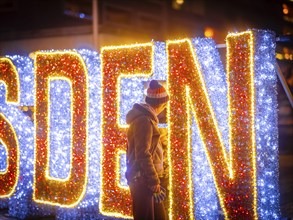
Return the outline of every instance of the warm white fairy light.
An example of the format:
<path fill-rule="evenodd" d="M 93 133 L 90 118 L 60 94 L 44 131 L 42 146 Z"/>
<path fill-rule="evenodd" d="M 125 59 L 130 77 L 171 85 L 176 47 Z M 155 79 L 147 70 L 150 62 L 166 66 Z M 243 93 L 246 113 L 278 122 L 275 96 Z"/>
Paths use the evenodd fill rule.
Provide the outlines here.
<path fill-rule="evenodd" d="M 56 207 L 54 211 L 52 207 L 36 203 L 31 200 L 32 192 L 34 153 L 34 125 L 31 119 L 15 106 L 5 102 L 6 87 L 0 83 L 0 110 L 11 122 L 19 139 L 20 153 L 20 178 L 15 192 L 10 199 L 0 199 L 0 207 L 9 207 L 9 213 L 13 216 L 23 218 L 28 216 L 54 214 L 60 219 L 87 218 L 103 218 L 103 214 L 98 210 L 98 202 L 100 195 L 100 183 L 101 125 L 101 74 L 99 55 L 95 52 L 88 50 L 78 50 L 86 64 L 89 80 L 88 149 L 88 180 L 84 197 L 75 208 Z M 257 211 L 259 219 L 280 219 L 278 181 L 278 158 L 277 127 L 276 73 L 274 53 L 275 45 L 275 37 L 270 31 L 254 31 L 254 65 L 255 111 L 255 134 L 257 161 Z M 209 39 L 196 38 L 191 41 L 197 56 L 199 66 L 202 72 L 211 104 L 213 108 L 225 148 L 229 154 L 229 135 L 227 103 L 227 85 L 225 79 L 225 71 L 213 41 Z M 70 158 L 68 140 L 71 135 L 69 113 L 70 87 L 67 82 L 60 80 L 54 80 L 50 84 L 52 106 L 51 110 L 50 126 L 52 127 L 49 172 L 50 177 L 62 179 L 68 177 Z M 213 178 L 196 124 L 191 117 L 192 126 L 191 140 L 192 150 L 191 159 L 193 202 L 193 211 L 195 219 L 208 218 L 217 218 L 219 212 L 217 194 Z M 165 43 L 154 43 L 153 72 L 151 77 L 134 76 L 120 79 L 120 89 L 119 122 L 122 127 L 126 125 L 124 117 L 135 102 L 143 102 L 143 90 L 145 82 L 154 79 L 166 81 L 168 67 Z M 19 74 L 20 86 L 20 95 L 19 106 L 34 106 L 34 85 L 33 62 L 28 57 L 10 56 Z M 0 170 L 4 170 L 6 166 L 6 158 L 7 154 L 5 149 L 1 144 L 0 149 Z M 126 182 L 120 170 L 120 184 L 125 187 Z M 120 163 L 121 170 L 125 170 L 125 163 Z M 125 155 L 121 154 L 120 161 L 124 159 Z M 58 168 L 58 164 L 62 164 L 62 168 Z M 169 210 L 173 212 L 177 210 Z"/>
<path fill-rule="evenodd" d="M 192 39 L 192 43 L 198 57 L 198 61 L 205 81 L 211 103 L 215 112 L 216 119 L 217 119 L 226 149 L 228 149 L 228 129 L 227 122 L 228 124 L 227 99 L 227 93 L 226 74 L 220 59 L 219 53 L 215 46 L 214 40 L 202 38 Z M 200 138 L 198 127 L 193 120 L 192 127 L 193 130 L 192 135 L 192 166 L 194 183 L 194 196 L 195 210 L 194 212 L 196 219 L 204 219 L 202 218 L 210 219 L 217 218 L 219 209 L 217 196 L 212 173 L 208 163 L 203 144 Z"/>
<path fill-rule="evenodd" d="M 20 100 L 17 106 L 5 102 L 5 88 L 0 82 L 0 110 L 8 119 L 10 121 L 16 132 L 19 143 L 20 159 L 19 157 L 20 165 L 19 163 L 20 174 L 19 172 L 20 177 L 14 194 L 9 199 L 9 205 L 7 200 L 6 207 L 9 207 L 9 211 L 9 215 L 20 218 L 24 218 L 34 214 L 33 213 L 37 214 L 48 215 L 53 213 L 52 208 L 40 206 L 32 201 L 32 191 L 34 167 L 33 168 L 34 154 L 34 126 L 31 118 L 18 108 L 21 106 L 33 106 L 34 101 L 33 97 L 34 89 L 34 84 L 33 63 L 31 58 L 15 55 L 13 56 L 7 56 L 15 66 L 18 73 L 20 82 L 19 87 Z M 2 164 L 2 156 L 0 162 Z M 4 202 L 0 199 L 0 203 Z"/>
<path fill-rule="evenodd" d="M 76 208 L 71 209 L 59 207 L 56 214 L 58 218 L 63 219 L 86 218 L 88 219 L 101 217 L 102 216 L 99 212 L 98 208 L 98 199 L 100 195 L 100 188 L 99 190 L 100 182 L 100 146 L 100 137 L 101 127 L 100 129 L 101 120 L 100 116 L 101 110 L 101 91 L 99 88 L 101 87 L 100 60 L 99 56 L 97 52 L 83 49 L 85 50 L 79 50 L 77 51 L 82 57 L 87 67 L 89 80 L 89 112 L 88 119 L 89 117 L 88 130 L 88 151 L 89 155 L 88 160 L 89 167 L 88 174 L 88 180 L 87 189 L 84 198 Z M 56 94 L 55 98 L 57 98 L 62 102 L 61 97 Z M 60 169 L 56 170 L 62 174 L 63 170 L 59 168 Z M 63 87 L 69 93 L 69 88 Z"/>
<path fill-rule="evenodd" d="M 73 51 L 66 51 L 64 52 L 58 51 L 56 52 L 37 52 L 35 60 L 35 83 L 36 87 L 35 96 L 35 115 L 34 119 L 35 123 L 35 168 L 34 183 L 33 200 L 38 203 L 49 205 L 71 208 L 77 206 L 83 198 L 86 190 L 88 169 L 87 134 L 88 136 L 88 72 L 83 60 L 79 54 Z M 70 150 L 68 155 L 70 168 L 69 173 L 66 178 L 55 178 L 50 175 L 49 168 L 50 170 L 51 148 L 50 144 L 51 136 L 51 123 L 52 119 L 51 110 L 52 105 L 50 97 L 56 95 L 55 92 L 59 92 L 62 90 L 58 88 L 51 92 L 51 81 L 67 81 L 70 86 L 70 108 L 69 112 L 66 108 L 59 107 L 55 110 L 56 114 L 56 120 L 61 121 L 68 125 L 71 132 L 70 138 L 66 139 L 69 143 L 59 147 L 58 152 L 69 146 Z M 70 119 L 59 118 L 65 108 L 69 113 Z M 59 98 L 56 104 L 62 106 L 62 93 Z M 62 132 L 58 128 L 63 126 L 57 126 L 56 130 L 60 133 Z M 62 141 L 62 137 L 58 137 L 59 141 Z"/>

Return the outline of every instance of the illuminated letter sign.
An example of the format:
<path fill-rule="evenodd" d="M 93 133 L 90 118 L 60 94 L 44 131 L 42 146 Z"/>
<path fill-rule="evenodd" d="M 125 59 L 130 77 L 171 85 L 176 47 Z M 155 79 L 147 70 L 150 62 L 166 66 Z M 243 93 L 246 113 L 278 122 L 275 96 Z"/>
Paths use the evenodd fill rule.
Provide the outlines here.
<path fill-rule="evenodd" d="M 14 192 L 18 180 L 19 170 L 19 147 L 17 137 L 15 131 L 13 127 L 5 116 L 0 112 L 0 144 L 2 143 L 5 148 L 7 154 L 6 167 L 5 171 L 0 171 L 0 198 L 10 197 Z M 18 74 L 13 64 L 10 59 L 4 58 L 0 58 L 0 81 L 4 82 L 4 85 L 6 85 L 6 102 L 16 104 L 19 102 L 19 83 Z"/>
<path fill-rule="evenodd" d="M 19 168 L 19 148 L 17 138 L 14 129 L 2 113 L 0 113 L 0 143 L 2 143 L 5 147 L 6 145 L 7 157 L 7 167 L 5 171 L 4 172 L 0 171 L 0 181 L 1 185 L 0 192 L 0 198 L 3 198 L 11 196 L 15 189 L 18 180 Z"/>
<path fill-rule="evenodd" d="M 129 189 L 119 186 L 120 174 L 120 167 L 117 159 L 120 155 L 119 151 L 126 151 L 126 135 L 125 128 L 119 127 L 119 118 L 120 82 L 121 78 L 126 77 L 130 77 L 134 75 L 149 76 L 152 74 L 152 66 L 153 48 L 152 44 L 143 44 L 141 45 L 137 45 L 122 47 L 109 47 L 103 48 L 102 53 L 102 100 L 103 104 L 102 113 L 102 153 L 101 164 L 102 168 L 101 177 L 101 189 L 100 208 L 102 212 L 108 215 L 119 216 L 131 216 Z"/>
<path fill-rule="evenodd" d="M 197 54 L 193 49 L 190 40 L 168 42 L 169 64 L 169 74 L 170 110 L 169 119 L 171 168 L 172 172 L 171 178 L 172 206 L 175 219 L 187 219 L 193 215 L 193 202 L 191 185 L 197 183 L 192 181 L 191 176 L 191 133 L 190 135 L 191 120 L 190 111 L 192 112 L 199 129 L 199 133 L 207 154 L 214 178 L 221 205 L 226 218 L 237 219 L 247 218 L 248 219 L 256 218 L 256 175 L 255 158 L 254 103 L 253 70 L 253 37 L 251 32 L 228 36 L 228 54 L 229 61 L 228 69 L 229 111 L 230 115 L 229 120 L 231 152 L 230 159 L 224 145 L 213 110 L 197 58 Z"/>
<path fill-rule="evenodd" d="M 13 64 L 10 59 L 6 58 L 1 58 L 0 61 L 0 82 L 2 81 L 6 87 L 6 102 L 9 103 L 15 103 L 15 104 L 19 103 L 19 95 L 20 97 L 19 90 L 19 79 L 18 74 L 14 65 Z"/>
<path fill-rule="evenodd" d="M 75 206 L 81 199 L 85 191 L 87 176 L 87 116 L 88 112 L 87 77 L 87 71 L 79 54 L 67 52 L 68 53 L 37 53 L 35 62 L 36 70 L 36 78 L 35 115 L 36 129 L 35 133 L 36 137 L 35 168 L 34 193 L 34 199 L 38 202 L 68 207 Z M 51 177 L 49 171 L 50 147 L 50 141 L 49 137 L 50 131 L 50 100 L 50 82 L 54 80 L 68 80 L 71 86 L 71 106 L 72 130 L 70 172 L 69 176 L 65 179 L 55 178 Z"/>
<path fill-rule="evenodd" d="M 111 47 L 103 47 L 100 58 L 96 51 L 85 50 L 50 52 L 35 52 L 34 71 L 31 59 L 24 57 L 14 56 L 0 59 L 0 207 L 7 207 L 13 216 L 21 218 L 43 214 L 55 214 L 57 218 L 80 219 L 113 217 L 118 218 L 132 218 L 130 193 L 124 177 L 127 126 L 124 118 L 134 103 L 143 102 L 145 84 L 152 79 L 165 81 L 170 98 L 167 113 L 167 123 L 159 126 L 168 131 L 167 160 L 169 164 L 169 179 L 168 213 L 170 219 L 218 219 L 220 209 L 226 219 L 279 219 L 278 158 L 277 102 L 276 89 L 277 78 L 275 64 L 275 36 L 271 31 L 251 30 L 240 33 L 227 35 L 227 66 L 225 70 L 213 39 L 198 38 Z M 33 110 L 33 118 L 27 117 L 23 111 L 28 107 Z"/>

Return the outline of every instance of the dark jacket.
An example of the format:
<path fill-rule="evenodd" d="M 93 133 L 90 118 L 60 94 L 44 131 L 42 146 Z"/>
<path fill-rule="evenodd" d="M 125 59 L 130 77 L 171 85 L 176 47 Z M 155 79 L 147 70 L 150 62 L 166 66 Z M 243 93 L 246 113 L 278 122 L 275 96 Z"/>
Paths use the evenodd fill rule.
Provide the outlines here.
<path fill-rule="evenodd" d="M 160 183 L 159 176 L 163 175 L 164 170 L 163 167 L 163 151 L 162 146 L 160 142 L 160 133 L 157 125 L 158 121 L 157 116 L 155 115 L 147 104 L 135 104 L 131 110 L 128 113 L 126 117 L 126 122 L 130 125 L 128 129 L 127 136 L 128 145 L 127 150 L 127 166 L 126 177 L 129 182 L 136 176 L 138 172 L 142 174 L 146 181 L 147 185 L 152 186 Z"/>

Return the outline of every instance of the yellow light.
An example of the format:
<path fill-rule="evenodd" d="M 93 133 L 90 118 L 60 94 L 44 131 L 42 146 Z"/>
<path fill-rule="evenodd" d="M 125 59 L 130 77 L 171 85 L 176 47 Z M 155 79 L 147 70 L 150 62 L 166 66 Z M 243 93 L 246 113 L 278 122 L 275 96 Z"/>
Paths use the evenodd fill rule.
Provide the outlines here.
<path fill-rule="evenodd" d="M 130 196 L 130 192 L 128 187 L 121 186 L 120 182 L 119 161 L 121 154 L 126 151 L 126 130 L 127 126 L 124 126 L 119 123 L 120 113 L 120 102 L 121 80 L 122 78 L 139 77 L 150 77 L 153 73 L 153 57 L 154 49 L 153 43 L 147 43 L 143 44 L 138 44 L 123 46 L 119 46 L 103 47 L 101 51 L 102 87 L 102 103 L 104 103 L 102 107 L 101 140 L 102 151 L 101 152 L 101 193 L 99 207 L 101 213 L 105 215 L 124 218 L 132 218 L 132 205 Z M 116 198 L 110 200 L 109 198 Z"/>
<path fill-rule="evenodd" d="M 20 93 L 19 76 L 15 66 L 14 65 L 10 59 L 6 58 L 0 58 L 0 83 L 3 82 L 6 88 L 6 102 L 8 103 L 15 104 L 19 104 L 20 98 Z"/>
<path fill-rule="evenodd" d="M 181 62 L 175 54 L 177 54 L 171 45 L 183 45 L 187 42 L 191 42 L 187 39 L 174 41 L 167 41 L 168 67 L 169 71 L 168 76 L 168 93 L 170 97 L 170 101 L 168 104 L 168 111 L 167 117 L 168 121 L 168 161 L 170 164 L 169 176 L 170 180 L 169 182 L 170 186 L 170 194 L 169 219 L 193 219 L 193 203 L 192 199 L 193 193 L 192 194 L 191 163 L 191 136 L 190 132 L 191 122 L 191 116 L 189 115 L 189 111 L 181 111 L 176 113 L 172 111 L 174 106 L 172 103 L 176 103 L 173 100 L 177 100 L 174 96 L 177 92 L 181 93 L 178 98 L 187 97 L 187 93 L 189 93 L 189 87 L 186 87 L 179 91 L 177 85 L 182 81 L 173 78 L 171 68 L 174 62 Z M 181 106 L 184 108 L 190 108 L 190 101 L 184 98 L 179 101 Z M 179 130 L 175 120 L 179 115 L 182 120 L 180 124 L 181 129 Z M 184 139 L 184 144 L 179 145 L 177 140 L 173 139 L 178 137 Z M 176 126 L 179 132 L 175 134 Z M 175 53 L 170 54 L 171 51 Z M 183 204 L 182 201 L 186 201 Z"/>
<path fill-rule="evenodd" d="M 289 11 L 286 7 L 285 9 L 284 7 L 283 12 L 285 15 L 289 14 Z"/>
<path fill-rule="evenodd" d="M 206 27 L 204 31 L 204 36 L 208 38 L 213 38 L 214 36 L 214 30 L 212 28 L 208 27 Z"/>
<path fill-rule="evenodd" d="M 283 49 L 284 54 L 285 53 L 289 53 L 289 48 L 285 47 Z"/>
<path fill-rule="evenodd" d="M 19 145 L 17 136 L 15 131 L 12 125 L 9 121 L 4 114 L 0 113 L 0 142 L 4 147 L 7 153 L 6 161 L 7 165 L 6 170 L 0 172 L 0 198 L 9 198 L 15 191 L 16 186 L 18 182 L 19 174 Z M 3 82 L 5 86 L 6 90 L 6 102 L 12 104 L 19 104 L 20 99 L 20 95 L 19 76 L 15 66 L 10 59 L 6 58 L 0 58 L 0 83 Z"/>
<path fill-rule="evenodd" d="M 254 120 L 254 94 L 253 79 L 254 73 L 253 56 L 254 52 L 253 45 L 253 37 L 252 32 L 244 32 L 240 34 L 231 34 L 227 36 L 227 43 L 228 56 L 227 73 L 234 73 L 233 77 L 228 77 L 229 97 L 229 129 L 234 132 L 230 134 L 230 144 L 231 148 L 230 159 L 227 155 L 217 122 L 207 91 L 196 54 L 189 39 L 167 42 L 168 64 L 168 90 L 170 97 L 170 103 L 168 107 L 168 129 L 169 137 L 168 156 L 171 163 L 170 176 L 170 209 L 169 211 L 171 219 L 188 219 L 193 217 L 193 212 L 191 168 L 191 147 L 190 134 L 191 120 L 190 109 L 193 114 L 198 127 L 213 174 L 217 191 L 220 199 L 220 203 L 226 219 L 244 217 L 257 219 L 256 200 L 257 195 L 256 188 L 256 176 Z M 243 189 L 238 198 L 232 197 L 234 189 L 233 186 Z M 250 171 L 245 178 L 241 176 L 241 166 L 247 167 Z M 245 92 L 241 90 L 234 88 L 239 81 L 245 84 Z M 240 148 L 239 144 L 244 144 L 247 150 Z M 242 124 L 245 128 L 239 129 L 237 124 Z M 245 120 L 241 121 L 245 113 L 248 113 Z M 230 197 L 235 199 L 238 202 L 228 200 Z M 236 141 L 238 138 L 243 138 L 242 142 Z M 241 109 L 237 109 L 240 102 Z M 243 183 L 249 186 L 242 186 Z M 245 181 L 238 180 L 244 178 Z M 237 63 L 240 59 L 241 64 Z M 247 204 L 243 202 L 248 200 Z M 183 205 L 181 201 L 185 201 Z"/>
<path fill-rule="evenodd" d="M 33 61 L 35 59 L 36 53 L 37 52 L 31 52 L 30 54 L 29 52 L 29 56 Z"/>
<path fill-rule="evenodd" d="M 121 166 L 120 162 L 120 158 L 124 155 L 126 155 L 126 151 L 124 150 L 118 150 L 118 154 L 117 152 L 118 155 L 116 159 L 116 165 L 115 170 L 120 171 L 121 169 L 120 164 Z M 119 172 L 116 173 L 117 177 L 116 175 L 116 181 L 117 179 L 119 188 L 122 188 L 126 190 L 129 190 L 129 187 L 128 186 L 124 186 L 120 184 L 119 180 L 121 180 L 121 173 Z"/>
<path fill-rule="evenodd" d="M 283 60 L 284 58 L 283 54 L 279 53 L 276 53 L 276 58 L 280 60 Z"/>
<path fill-rule="evenodd" d="M 229 113 L 229 140 L 231 148 L 230 160 L 234 169 L 244 164 L 251 169 L 248 177 L 249 179 L 249 183 L 245 183 L 251 187 L 251 192 L 246 194 L 247 197 L 252 197 L 252 207 L 247 204 L 248 215 L 256 219 L 258 218 L 257 213 L 257 198 L 256 175 L 256 154 L 255 131 L 255 102 L 254 79 L 254 38 L 252 30 L 236 34 L 229 34 L 226 39 L 227 43 L 227 70 L 228 76 L 227 80 L 229 97 L 228 101 Z M 246 159 L 248 161 L 239 161 L 235 159 L 239 156 L 239 151 L 243 151 L 242 154 L 248 154 L 242 160 Z M 245 91 L 239 91 L 235 82 L 243 87 Z M 241 177 L 238 170 L 237 175 L 235 182 Z M 243 141 L 236 141 L 239 137 L 243 138 Z M 247 153 L 242 149 L 247 148 Z M 234 213 L 240 210 L 232 210 Z M 231 216 L 226 215 L 226 219 Z M 232 161 L 236 161 L 235 165 Z"/>
<path fill-rule="evenodd" d="M 0 113 L 0 143 L 2 143 L 7 153 L 7 157 L 6 161 L 7 163 L 7 167 L 5 171 L 0 171 L 0 198 L 9 198 L 15 191 L 16 186 L 18 182 L 19 174 L 19 163 L 20 165 L 19 158 L 20 156 L 18 139 L 15 131 L 12 125 L 9 121 L 4 115 L 5 114 Z"/>
<path fill-rule="evenodd" d="M 36 150 L 35 151 L 35 167 L 33 200 L 39 203 L 54 205 L 62 207 L 75 207 L 81 200 L 85 194 L 87 182 L 88 162 L 87 144 L 88 118 L 88 75 L 86 66 L 81 56 L 75 52 L 35 52 L 35 83 L 36 87 L 35 102 L 35 109 L 34 120 L 36 124 L 35 141 Z M 52 178 L 49 174 L 50 147 L 50 141 L 49 137 L 50 131 L 50 101 L 49 97 L 50 91 L 50 80 L 64 80 L 68 81 L 71 87 L 71 124 L 72 126 L 70 172 L 69 176 L 65 179 Z M 73 174 L 72 170 L 76 171 Z"/>
<path fill-rule="evenodd" d="M 180 5 L 182 5 L 184 2 L 184 0 L 176 0 L 176 3 Z"/>

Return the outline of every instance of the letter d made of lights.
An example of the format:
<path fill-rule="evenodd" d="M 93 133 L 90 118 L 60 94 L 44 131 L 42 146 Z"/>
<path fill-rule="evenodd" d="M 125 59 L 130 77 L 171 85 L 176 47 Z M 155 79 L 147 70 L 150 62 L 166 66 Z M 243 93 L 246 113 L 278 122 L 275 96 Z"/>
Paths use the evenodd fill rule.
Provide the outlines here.
<path fill-rule="evenodd" d="M 143 102 L 145 82 L 155 79 L 165 81 L 170 98 L 167 110 L 167 123 L 160 125 L 168 134 L 167 158 L 169 177 L 168 211 L 170 219 L 217 219 L 221 214 L 227 219 L 279 219 L 278 155 L 277 104 L 276 82 L 277 78 L 275 54 L 275 36 L 272 32 L 259 30 L 250 30 L 245 32 L 228 34 L 226 39 L 227 47 L 227 59 L 225 71 L 213 39 L 197 38 L 119 46 L 103 47 L 100 56 L 97 52 L 88 50 L 36 51 L 34 59 L 17 55 L 0 58 L 0 156 L 0 208 L 9 208 L 9 215 L 21 218 L 40 215 L 54 215 L 58 218 L 81 219 L 102 218 L 108 216 L 118 218 L 132 218 L 130 193 L 124 177 L 125 167 L 126 133 L 127 129 L 125 115 L 135 102 Z"/>

